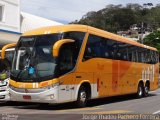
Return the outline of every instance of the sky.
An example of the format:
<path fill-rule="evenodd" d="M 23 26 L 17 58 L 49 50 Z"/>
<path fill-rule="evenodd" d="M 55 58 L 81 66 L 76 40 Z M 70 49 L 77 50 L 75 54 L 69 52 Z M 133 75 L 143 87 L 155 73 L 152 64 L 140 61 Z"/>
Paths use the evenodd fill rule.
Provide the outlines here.
<path fill-rule="evenodd" d="M 160 3 L 160 1 L 158 0 L 20 0 L 21 2 L 21 9 L 23 12 L 27 12 L 38 16 L 42 17 L 59 22 L 66 24 L 73 21 L 81 19 L 83 15 L 90 11 L 97 11 L 104 8 L 108 5 L 111 4 L 117 5 L 120 4 L 125 5 L 128 3 L 137 3 L 142 5 L 145 3 L 152 3 L 155 5 Z"/>

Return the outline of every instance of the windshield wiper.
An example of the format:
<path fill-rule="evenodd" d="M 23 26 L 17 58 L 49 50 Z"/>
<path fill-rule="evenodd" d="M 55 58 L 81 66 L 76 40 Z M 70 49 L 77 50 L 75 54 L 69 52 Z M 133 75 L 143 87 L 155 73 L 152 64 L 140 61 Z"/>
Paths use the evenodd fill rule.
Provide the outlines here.
<path fill-rule="evenodd" d="M 24 70 L 20 70 L 18 73 L 16 78 L 19 79 L 20 76 L 23 71 Z"/>

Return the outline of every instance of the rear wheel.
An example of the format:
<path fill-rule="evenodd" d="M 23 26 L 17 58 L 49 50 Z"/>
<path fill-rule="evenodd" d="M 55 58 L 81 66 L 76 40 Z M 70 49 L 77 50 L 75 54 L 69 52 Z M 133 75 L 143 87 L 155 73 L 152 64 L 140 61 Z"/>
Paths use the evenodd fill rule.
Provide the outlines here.
<path fill-rule="evenodd" d="M 77 104 L 76 102 L 77 106 L 81 108 L 86 106 L 87 100 L 88 97 L 87 92 L 84 86 L 81 86 L 79 90 L 77 102 Z"/>
<path fill-rule="evenodd" d="M 144 97 L 147 97 L 149 93 L 149 83 L 146 83 L 146 84 L 144 88 L 144 94 L 143 92 Z"/>
<path fill-rule="evenodd" d="M 137 92 L 136 96 L 137 94 L 137 98 L 139 98 L 143 97 L 143 84 L 141 83 L 139 83 Z"/>

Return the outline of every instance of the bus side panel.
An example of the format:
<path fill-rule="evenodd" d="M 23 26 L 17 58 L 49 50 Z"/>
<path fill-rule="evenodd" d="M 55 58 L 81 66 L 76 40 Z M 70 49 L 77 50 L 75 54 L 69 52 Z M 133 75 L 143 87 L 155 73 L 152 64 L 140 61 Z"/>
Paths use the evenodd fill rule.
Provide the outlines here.
<path fill-rule="evenodd" d="M 157 63 L 156 65 L 152 64 L 143 64 L 142 73 L 141 72 L 142 76 L 142 79 L 144 83 L 145 86 L 146 81 L 148 81 L 149 79 L 150 83 L 150 89 L 151 91 L 154 90 L 158 89 L 158 82 L 159 70 L 159 66 Z"/>
<path fill-rule="evenodd" d="M 143 81 L 143 69 L 145 65 L 146 64 L 140 63 L 135 63 L 132 65 L 136 66 L 135 76 L 131 76 L 134 78 L 135 83 L 134 84 L 134 88 L 133 89 L 134 93 L 136 93 L 138 89 L 139 82 L 142 81 Z"/>
<path fill-rule="evenodd" d="M 113 61 L 112 64 L 112 78 L 111 87 L 112 85 L 111 89 L 112 89 L 110 94 L 111 96 L 114 95 L 112 96 L 122 94 L 122 84 L 121 86 L 122 83 L 119 78 L 119 61 L 117 60 L 111 60 Z"/>
<path fill-rule="evenodd" d="M 151 80 L 150 81 L 151 81 L 150 90 L 154 91 L 153 90 L 155 90 L 158 89 L 159 86 L 159 64 L 155 64 L 155 65 L 153 65 L 150 67 L 151 70 L 150 72 L 151 75 L 150 75 Z M 152 68 L 152 69 L 151 69 Z"/>
<path fill-rule="evenodd" d="M 97 64 L 97 69 L 95 73 L 93 74 L 95 74 L 95 78 L 94 79 L 100 82 L 98 82 L 99 90 L 98 88 L 99 96 L 100 97 L 104 97 L 109 96 L 115 94 L 115 92 L 113 92 L 112 87 L 113 87 L 112 84 L 112 76 L 113 78 L 112 72 L 113 68 L 112 70 L 113 60 L 105 59 L 99 59 L 99 62 Z M 98 75 L 99 73 L 99 77 Z"/>
<path fill-rule="evenodd" d="M 72 101 L 74 99 L 74 95 L 75 93 L 72 88 L 74 87 L 74 75 L 72 72 L 71 74 L 67 74 L 63 76 L 62 75 L 59 79 L 60 84 L 58 92 L 58 97 L 59 99 L 58 100 L 60 103 L 65 102 Z"/>
<path fill-rule="evenodd" d="M 132 80 L 136 77 L 132 77 L 133 75 L 134 68 L 132 67 L 133 65 L 133 63 L 125 61 L 119 61 L 119 77 L 120 81 L 122 84 L 122 94 L 126 94 L 131 93 L 132 89 L 131 88 L 131 84 L 132 84 L 134 80 Z"/>
<path fill-rule="evenodd" d="M 120 90 L 122 89 L 120 85 L 122 83 L 119 81 L 118 72 L 118 62 L 117 60 L 105 59 L 101 58 L 97 58 L 96 60 L 95 58 L 96 69 L 94 71 L 94 80 L 97 81 L 97 82 L 99 97 L 113 96 L 121 94 L 122 91 Z"/>
<path fill-rule="evenodd" d="M 79 77 L 77 76 L 82 76 L 79 78 L 75 78 L 75 83 L 80 85 L 80 84 L 84 82 L 82 81 L 86 81 L 86 80 L 90 82 L 91 86 L 91 98 L 98 98 L 99 94 L 97 90 L 97 79 L 95 79 L 95 75 L 94 73 L 96 72 L 97 66 L 96 61 L 98 61 L 94 59 L 90 59 L 88 60 L 87 60 L 83 62 L 81 62 L 79 63 L 75 72 L 76 72 L 76 76 Z M 98 71 L 97 71 L 98 73 L 100 72 Z M 89 74 L 91 75 L 88 75 Z M 86 77 L 83 77 L 84 76 Z"/>
<path fill-rule="evenodd" d="M 118 60 L 114 60 L 101 58 L 95 58 L 91 59 L 81 63 L 78 68 L 77 72 L 81 73 L 82 72 L 86 74 L 90 72 L 91 73 L 93 73 L 94 77 L 94 81 L 93 83 L 95 84 L 93 90 L 96 92 L 98 92 L 98 96 L 96 97 L 100 97 L 113 96 L 122 94 L 122 84 L 120 80 L 119 79 L 119 72 L 118 74 L 119 67 L 118 63 L 119 64 Z M 90 77 L 90 79 L 88 78 L 90 81 L 91 79 Z M 95 99 L 95 96 L 94 97 Z"/>

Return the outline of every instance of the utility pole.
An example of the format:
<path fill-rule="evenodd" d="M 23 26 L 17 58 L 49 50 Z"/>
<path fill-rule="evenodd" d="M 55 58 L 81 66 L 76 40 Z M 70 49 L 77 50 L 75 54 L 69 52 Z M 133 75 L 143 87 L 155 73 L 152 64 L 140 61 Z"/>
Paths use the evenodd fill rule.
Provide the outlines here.
<path fill-rule="evenodd" d="M 144 22 L 142 20 L 141 25 L 141 32 L 140 30 L 141 34 L 140 40 L 143 45 L 144 43 L 144 41 L 143 40 L 145 31 L 144 26 Z M 144 3 L 143 6 L 143 10 L 148 8 L 147 7 L 147 6 L 150 7 L 154 6 L 153 5 L 152 3 Z M 148 24 L 147 25 L 148 27 Z"/>
<path fill-rule="evenodd" d="M 144 23 L 142 21 L 141 26 L 141 43 L 144 44 L 143 38 L 144 34 Z"/>

